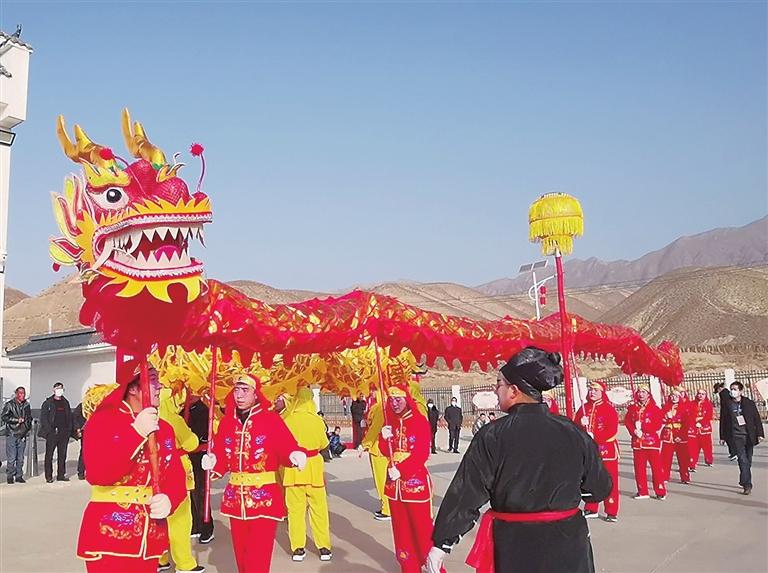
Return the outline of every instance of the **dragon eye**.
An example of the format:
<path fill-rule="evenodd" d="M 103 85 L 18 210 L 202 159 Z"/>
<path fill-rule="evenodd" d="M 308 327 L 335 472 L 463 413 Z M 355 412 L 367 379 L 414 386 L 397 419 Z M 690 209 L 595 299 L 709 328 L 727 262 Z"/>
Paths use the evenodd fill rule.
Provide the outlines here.
<path fill-rule="evenodd" d="M 123 193 L 120 189 L 112 187 L 108 189 L 105 193 L 106 201 L 113 204 L 118 203 L 122 199 Z"/>
<path fill-rule="evenodd" d="M 125 207 L 129 201 L 129 197 L 125 190 L 118 187 L 108 187 L 105 191 L 91 194 L 97 205 L 103 209 L 108 210 L 116 210 Z"/>

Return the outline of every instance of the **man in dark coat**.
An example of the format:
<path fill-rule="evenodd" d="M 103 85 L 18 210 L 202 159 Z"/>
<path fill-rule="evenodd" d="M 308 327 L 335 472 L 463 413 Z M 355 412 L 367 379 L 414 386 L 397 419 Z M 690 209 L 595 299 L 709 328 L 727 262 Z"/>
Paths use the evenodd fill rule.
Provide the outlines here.
<path fill-rule="evenodd" d="M 352 419 L 353 448 L 357 449 L 362 441 L 364 433 L 362 423 L 365 418 L 366 408 L 366 402 L 363 396 L 361 394 L 356 400 L 351 403 L 350 407 L 350 411 Z"/>
<path fill-rule="evenodd" d="M 23 476 L 23 464 L 27 437 L 32 426 L 32 420 L 30 404 L 26 399 L 26 389 L 21 386 L 15 389 L 15 396 L 6 402 L 3 407 L 1 418 L 5 428 L 6 439 L 7 479 L 7 484 L 20 483 L 25 483 Z"/>
<path fill-rule="evenodd" d="M 55 451 L 57 458 L 57 468 L 56 481 L 70 481 L 66 474 L 66 466 L 67 448 L 70 438 L 73 434 L 73 418 L 70 404 L 64 396 L 64 386 L 60 381 L 53 384 L 53 394 L 46 399 L 41 406 L 39 436 L 45 439 L 45 446 L 44 467 L 46 482 L 53 483 L 53 456 Z"/>
<path fill-rule="evenodd" d="M 200 544 L 209 544 L 214 538 L 214 522 L 212 517 L 206 524 L 205 520 L 204 509 L 206 474 L 202 467 L 202 458 L 207 447 L 209 412 L 208 407 L 197 397 L 193 397 L 189 407 L 188 424 L 191 430 L 198 438 L 200 445 L 196 451 L 189 454 L 189 458 L 192 464 L 195 486 L 190 492 L 192 511 L 193 524 L 191 533 L 193 537 L 197 537 Z"/>
<path fill-rule="evenodd" d="M 721 404 L 726 405 L 721 409 L 720 430 L 720 441 L 727 443 L 731 451 L 735 452 L 738 461 L 740 473 L 739 483 L 743 490 L 743 495 L 749 495 L 753 489 L 751 471 L 753 447 L 759 444 L 764 438 L 764 431 L 761 419 L 755 404 L 752 400 L 743 395 L 743 385 L 737 381 L 730 384 L 730 391 L 721 390 L 720 395 Z"/>
<path fill-rule="evenodd" d="M 448 451 L 454 453 L 459 453 L 458 448 L 460 433 L 463 420 L 463 416 L 461 408 L 457 404 L 457 400 L 454 396 L 451 400 L 451 404 L 445 409 L 444 416 L 445 421 L 448 427 L 449 435 L 449 442 Z"/>
<path fill-rule="evenodd" d="M 83 414 L 82 409 L 82 401 L 75 409 L 73 413 L 73 437 L 81 442 L 77 469 L 78 475 L 78 479 L 83 480 L 85 479 L 85 469 L 83 457 L 82 439 L 84 426 L 85 426 L 86 420 Z"/>
<path fill-rule="evenodd" d="M 432 399 L 427 399 L 427 414 L 431 432 L 431 454 L 437 454 L 435 439 L 437 431 L 440 414 Z"/>
<path fill-rule="evenodd" d="M 511 358 L 499 371 L 496 392 L 500 406 L 508 415 L 480 429 L 473 439 L 443 499 L 435 524 L 427 566 L 429 573 L 438 571 L 446 554 L 474 525 L 480 515 L 479 508 L 489 501 L 491 509 L 485 513 L 477 534 L 477 540 L 466 561 L 478 571 L 492 571 L 508 573 L 569 572 L 587 573 L 595 571 L 587 523 L 579 508 L 580 501 L 599 502 L 610 496 L 613 481 L 603 465 L 596 443 L 569 418 L 550 414 L 540 392 L 553 388 L 562 381 L 563 374 L 559 356 L 530 346 Z"/>

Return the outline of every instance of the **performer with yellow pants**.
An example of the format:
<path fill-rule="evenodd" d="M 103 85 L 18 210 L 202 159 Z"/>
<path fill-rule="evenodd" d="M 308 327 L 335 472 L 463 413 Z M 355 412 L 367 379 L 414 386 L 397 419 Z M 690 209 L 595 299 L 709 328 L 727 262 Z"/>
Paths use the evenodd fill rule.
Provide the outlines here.
<path fill-rule="evenodd" d="M 328 561 L 332 558 L 328 508 L 324 477 L 324 461 L 320 453 L 329 443 L 323 419 L 317 414 L 312 392 L 308 387 L 298 388 L 296 396 L 289 402 L 282 414 L 285 422 L 298 444 L 307 454 L 307 462 L 303 471 L 295 467 L 281 469 L 281 473 L 287 509 L 289 538 L 293 554 L 292 561 L 303 561 L 306 555 L 306 514 L 308 508 L 314 541 L 319 553 L 321 561 Z"/>
<path fill-rule="evenodd" d="M 368 451 L 372 474 L 376 490 L 381 503 L 380 509 L 374 513 L 374 519 L 381 521 L 390 521 L 389 499 L 384 494 L 384 487 L 386 482 L 388 462 L 388 458 L 381 453 L 378 443 L 379 435 L 384 424 L 381 393 L 377 391 L 371 393 L 371 401 L 373 405 L 369 408 L 366 419 L 367 430 L 361 443 L 364 450 Z"/>
<path fill-rule="evenodd" d="M 170 552 L 166 551 L 159 561 L 158 571 L 164 571 L 170 569 L 170 556 L 173 559 L 177 573 L 191 572 L 200 573 L 205 572 L 205 567 L 198 565 L 191 548 L 192 512 L 192 506 L 189 492 L 195 488 L 194 474 L 192 464 L 187 454 L 196 450 L 199 445 L 199 439 L 191 430 L 179 413 L 181 406 L 176 397 L 172 396 L 169 390 L 163 389 L 161 393 L 159 409 L 159 418 L 169 423 L 173 429 L 175 436 L 176 447 L 179 452 L 186 477 L 186 485 L 187 495 L 174 512 L 169 515 L 167 519 L 169 532 Z"/>

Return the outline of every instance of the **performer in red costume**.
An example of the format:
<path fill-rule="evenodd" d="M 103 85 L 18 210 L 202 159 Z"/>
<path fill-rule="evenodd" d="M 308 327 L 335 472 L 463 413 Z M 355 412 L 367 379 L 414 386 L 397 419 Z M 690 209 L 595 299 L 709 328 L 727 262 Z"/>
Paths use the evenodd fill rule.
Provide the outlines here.
<path fill-rule="evenodd" d="M 685 484 L 690 484 L 688 438 L 688 430 L 690 410 L 688 405 L 683 401 L 680 391 L 676 387 L 671 392 L 662 412 L 664 424 L 661 433 L 661 461 L 664 483 L 668 482 L 670 478 L 673 456 L 676 452 L 681 482 Z"/>
<path fill-rule="evenodd" d="M 635 476 L 637 487 L 637 493 L 633 499 L 649 499 L 646 464 L 651 466 L 653 484 L 657 499 L 662 500 L 666 499 L 666 490 L 661 466 L 659 430 L 662 426 L 662 416 L 661 411 L 654 401 L 650 394 L 650 388 L 646 385 L 640 385 L 635 392 L 635 400 L 628 408 L 625 418 L 625 425 L 632 436 L 632 444 Z"/>
<path fill-rule="evenodd" d="M 542 395 L 543 401 L 547 406 L 550 412 L 550 413 L 558 415 L 560 414 L 559 407 L 556 400 L 554 396 L 548 393 L 543 393 Z"/>
<path fill-rule="evenodd" d="M 428 420 L 420 411 L 406 388 L 391 386 L 388 391 L 389 400 L 386 406 L 387 416 L 379 440 L 379 447 L 382 453 L 391 459 L 384 491 L 385 496 L 389 499 L 395 552 L 402 573 L 419 573 L 432 545 L 431 537 L 433 528 L 432 517 L 432 484 L 426 465 L 430 450 L 431 432 Z"/>
<path fill-rule="evenodd" d="M 597 444 L 604 465 L 611 477 L 613 482 L 611 493 L 603 502 L 606 513 L 606 521 L 616 522 L 619 508 L 619 479 L 618 470 L 619 450 L 617 438 L 619 424 L 618 413 L 607 397 L 605 385 L 599 381 L 593 381 L 590 385 L 587 397 L 587 401 L 576 414 L 576 423 L 592 437 Z M 584 514 L 585 518 L 597 518 L 599 502 L 585 503 Z"/>
<path fill-rule="evenodd" d="M 302 451 L 280 415 L 270 409 L 270 404 L 261 393 L 259 381 L 250 375 L 243 375 L 235 384 L 227 400 L 226 412 L 214 436 L 212 453 L 202 457 L 203 470 L 213 470 L 212 478 L 217 479 L 230 472 L 229 481 L 222 496 L 221 514 L 230 517 L 231 535 L 238 571 L 242 573 L 264 573 L 270 570 L 274 541 L 278 522 L 286 518 L 286 508 L 282 489 L 277 480 L 278 466 L 304 468 L 307 460 L 306 452 Z"/>
<path fill-rule="evenodd" d="M 696 394 L 696 400 L 692 402 L 689 408 L 689 425 L 688 440 L 690 459 L 690 471 L 695 473 L 701 451 L 703 451 L 704 462 L 706 466 L 712 466 L 713 462 L 712 420 L 713 416 L 713 406 L 704 389 L 699 389 Z"/>
<path fill-rule="evenodd" d="M 87 421 L 87 432 L 83 433 L 83 456 L 87 469 L 87 478 L 92 487 L 90 500 L 84 512 L 78 541 L 77 556 L 85 560 L 88 573 L 156 572 L 159 558 L 169 547 L 166 518 L 186 498 L 185 475 L 175 444 L 174 434 L 170 425 L 158 418 L 157 408 L 160 388 L 156 371 L 149 369 L 152 407 L 142 408 L 142 395 L 136 361 L 118 366 L 118 387 L 105 397 Z M 159 493 L 152 494 L 150 461 L 146 446 L 149 435 L 155 433 L 158 446 Z"/>

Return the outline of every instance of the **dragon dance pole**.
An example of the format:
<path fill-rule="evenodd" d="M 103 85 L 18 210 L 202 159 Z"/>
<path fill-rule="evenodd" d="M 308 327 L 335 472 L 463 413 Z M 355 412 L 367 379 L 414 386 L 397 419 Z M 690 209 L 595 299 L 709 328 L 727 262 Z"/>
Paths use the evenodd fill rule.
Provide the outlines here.
<path fill-rule="evenodd" d="M 568 418 L 573 419 L 574 413 L 574 408 L 572 390 L 572 379 L 570 362 L 571 348 L 570 334 L 566 310 L 566 305 L 564 293 L 564 275 L 562 262 L 562 258 L 559 248 L 555 253 L 556 268 L 557 272 L 558 298 L 561 329 L 561 352 L 564 364 L 564 371 L 566 399 L 566 414 Z"/>
<path fill-rule="evenodd" d="M 212 347 L 212 355 L 210 377 L 209 411 L 208 432 L 207 453 L 211 454 L 213 445 L 214 417 L 214 413 L 216 397 L 216 387 L 218 364 L 218 347 Z M 210 523 L 211 519 L 211 509 L 210 505 L 211 489 L 211 470 L 206 470 L 206 480 L 204 496 L 204 523 Z"/>
<path fill-rule="evenodd" d="M 160 493 L 159 478 L 158 448 L 156 435 L 153 431 L 148 437 L 146 448 L 150 463 L 152 489 L 154 494 Z M 147 408 L 152 406 L 151 391 L 149 380 L 149 368 L 146 354 L 141 360 L 140 369 L 140 383 L 142 394 L 142 407 Z"/>
<path fill-rule="evenodd" d="M 376 358 L 377 372 L 378 376 L 379 390 L 381 394 L 381 400 L 382 414 L 384 422 L 384 425 L 388 425 L 386 404 L 387 398 L 386 398 L 384 378 L 380 355 L 380 352 L 377 340 L 375 338 L 374 343 Z M 387 438 L 387 441 L 390 446 L 388 458 L 391 466 L 393 462 L 391 443 L 391 438 Z"/>

